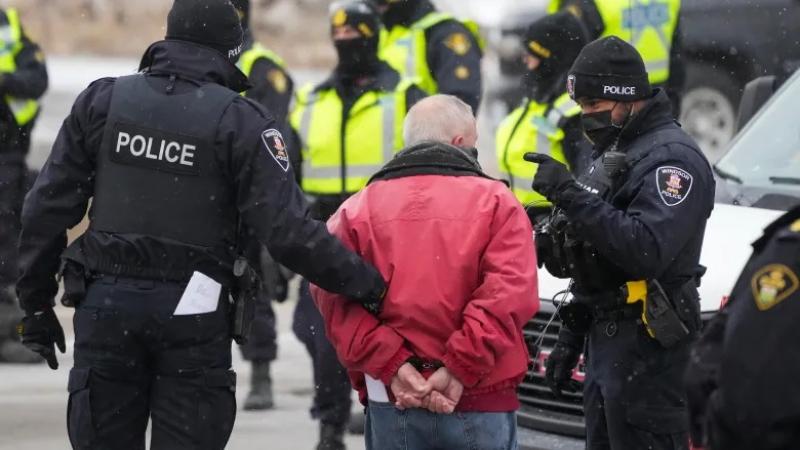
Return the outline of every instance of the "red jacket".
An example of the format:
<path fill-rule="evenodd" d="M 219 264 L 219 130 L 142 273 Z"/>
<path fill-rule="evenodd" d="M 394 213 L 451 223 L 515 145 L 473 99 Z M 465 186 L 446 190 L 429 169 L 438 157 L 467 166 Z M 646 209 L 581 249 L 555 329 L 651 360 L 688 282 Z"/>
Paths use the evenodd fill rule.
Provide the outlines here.
<path fill-rule="evenodd" d="M 506 412 L 519 408 L 516 390 L 527 369 L 530 357 L 521 330 L 538 309 L 536 259 L 531 225 L 524 210 L 509 190 L 500 182 L 475 176 L 418 175 L 375 182 L 346 201 L 328 223 L 330 231 L 380 271 L 389 286 L 380 318 L 376 318 L 357 304 L 313 286 L 311 291 L 324 318 L 327 333 L 364 403 L 366 395 L 364 372 L 388 385 L 400 366 L 412 355 L 431 360 L 440 360 L 466 387 L 457 411 Z"/>

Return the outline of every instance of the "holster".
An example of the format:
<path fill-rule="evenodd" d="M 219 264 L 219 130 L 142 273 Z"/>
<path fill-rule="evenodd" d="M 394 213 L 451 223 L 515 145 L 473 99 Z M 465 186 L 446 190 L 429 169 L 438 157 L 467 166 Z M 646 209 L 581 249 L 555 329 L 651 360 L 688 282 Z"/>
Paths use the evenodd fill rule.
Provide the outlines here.
<path fill-rule="evenodd" d="M 234 275 L 236 278 L 236 284 L 234 288 L 231 292 L 233 299 L 233 309 L 231 329 L 232 338 L 241 345 L 247 342 L 253 320 L 255 316 L 255 309 L 256 301 L 259 290 L 260 280 L 258 274 L 252 267 L 244 257 L 238 257 L 234 264 Z"/>
<path fill-rule="evenodd" d="M 61 272 L 64 287 L 64 291 L 61 300 L 62 305 L 69 307 L 76 307 L 85 299 L 87 290 L 87 278 L 84 266 L 74 260 L 64 260 Z"/>
<path fill-rule="evenodd" d="M 650 336 L 657 340 L 663 347 L 670 348 L 690 335 L 689 329 L 679 316 L 675 305 L 666 294 L 660 283 L 656 280 L 629 282 L 625 284 L 626 303 L 643 302 L 643 310 L 642 319 Z"/>

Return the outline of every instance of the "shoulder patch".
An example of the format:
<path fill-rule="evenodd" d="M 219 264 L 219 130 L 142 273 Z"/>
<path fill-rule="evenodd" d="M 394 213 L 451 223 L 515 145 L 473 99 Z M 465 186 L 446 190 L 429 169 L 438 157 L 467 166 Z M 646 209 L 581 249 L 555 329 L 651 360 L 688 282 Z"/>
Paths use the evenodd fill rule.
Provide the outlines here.
<path fill-rule="evenodd" d="M 455 69 L 454 74 L 458 80 L 465 80 L 469 78 L 471 74 L 469 70 L 466 66 L 462 65 L 460 65 Z"/>
<path fill-rule="evenodd" d="M 272 85 L 278 93 L 283 94 L 287 92 L 288 86 L 288 81 L 285 75 L 282 70 L 278 69 L 271 69 L 267 74 L 267 79 Z"/>
<path fill-rule="evenodd" d="M 285 142 L 280 132 L 275 129 L 268 129 L 261 134 L 262 140 L 268 151 L 268 152 L 284 172 L 288 172 L 290 165 L 290 161 Z"/>
<path fill-rule="evenodd" d="M 458 33 L 453 33 L 445 40 L 444 45 L 448 48 L 454 53 L 460 56 L 466 55 L 470 50 L 472 45 L 468 37 L 465 33 L 457 32 Z"/>
<path fill-rule="evenodd" d="M 760 311 L 765 311 L 773 307 L 795 293 L 800 287 L 800 280 L 796 274 L 788 267 L 782 264 L 772 264 L 762 268 L 756 272 L 751 281 L 752 294 L 757 307 Z"/>
<path fill-rule="evenodd" d="M 656 182 L 660 197 L 667 206 L 674 206 L 683 202 L 690 194 L 693 182 L 693 176 L 685 170 L 671 166 L 661 166 L 656 171 Z"/>

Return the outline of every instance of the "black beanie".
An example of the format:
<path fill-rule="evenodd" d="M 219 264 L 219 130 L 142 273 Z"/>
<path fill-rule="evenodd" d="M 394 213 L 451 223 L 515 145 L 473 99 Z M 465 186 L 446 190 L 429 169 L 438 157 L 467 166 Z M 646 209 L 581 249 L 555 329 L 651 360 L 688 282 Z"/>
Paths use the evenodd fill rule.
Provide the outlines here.
<path fill-rule="evenodd" d="M 236 61 L 242 51 L 243 39 L 243 32 L 239 16 L 230 0 L 175 0 L 168 16 L 166 39 L 182 40 L 197 43 L 217 50 L 224 54 L 229 60 Z"/>
<path fill-rule="evenodd" d="M 567 83 L 567 90 L 572 99 L 587 98 L 605 99 L 620 101 L 633 101 L 649 98 L 652 92 L 645 66 L 641 56 L 635 48 L 617 36 L 610 36 L 593 41 L 585 46 L 581 51 L 569 72 Z"/>
<path fill-rule="evenodd" d="M 541 60 L 543 64 L 549 65 L 558 72 L 565 73 L 570 67 L 587 41 L 586 34 L 582 25 L 576 17 L 567 12 L 560 12 L 555 14 L 545 16 L 530 25 L 525 34 L 523 44 L 528 52 Z"/>

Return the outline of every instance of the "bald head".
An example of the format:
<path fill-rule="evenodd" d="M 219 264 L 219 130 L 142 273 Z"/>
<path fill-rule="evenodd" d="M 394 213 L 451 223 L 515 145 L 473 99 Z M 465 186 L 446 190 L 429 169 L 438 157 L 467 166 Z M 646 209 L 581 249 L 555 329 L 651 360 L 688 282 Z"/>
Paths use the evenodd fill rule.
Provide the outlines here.
<path fill-rule="evenodd" d="M 456 97 L 449 95 L 435 95 L 421 100 L 411 108 L 405 120 L 403 134 L 405 145 L 410 147 L 423 142 L 436 142 L 443 143 L 466 149 L 475 148 L 478 138 L 476 121 L 471 107 Z"/>

